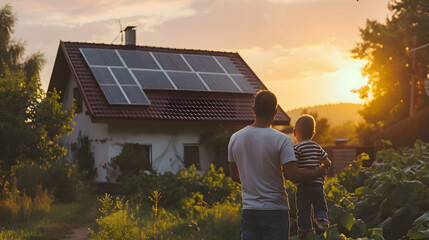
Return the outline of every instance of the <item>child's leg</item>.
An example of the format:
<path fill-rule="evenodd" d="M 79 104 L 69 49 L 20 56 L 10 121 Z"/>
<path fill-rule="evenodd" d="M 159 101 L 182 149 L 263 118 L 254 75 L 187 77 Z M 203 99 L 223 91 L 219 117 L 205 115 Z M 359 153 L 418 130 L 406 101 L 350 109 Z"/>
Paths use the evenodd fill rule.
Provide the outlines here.
<path fill-rule="evenodd" d="M 321 185 L 322 186 L 313 189 L 314 191 L 313 198 L 314 218 L 317 219 L 328 219 L 327 212 L 327 208 L 326 204 L 325 195 L 323 191 L 323 186 Z"/>
<path fill-rule="evenodd" d="M 311 231 L 312 231 L 311 212 L 311 191 L 307 191 L 309 190 L 304 186 L 299 186 L 297 187 L 296 196 L 297 216 L 298 232 Z"/>
<path fill-rule="evenodd" d="M 313 201 L 314 217 L 314 221 L 316 225 L 320 230 L 325 231 L 329 228 L 329 223 L 327 213 L 327 209 L 325 197 L 323 190 L 323 186 L 321 186 L 314 189 Z"/>

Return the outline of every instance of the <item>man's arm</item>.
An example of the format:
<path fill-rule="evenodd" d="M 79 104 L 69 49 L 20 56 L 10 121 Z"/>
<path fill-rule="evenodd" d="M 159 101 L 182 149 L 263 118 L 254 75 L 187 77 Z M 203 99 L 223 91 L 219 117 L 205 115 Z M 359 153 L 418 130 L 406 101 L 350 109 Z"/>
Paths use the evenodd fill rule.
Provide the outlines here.
<path fill-rule="evenodd" d="M 325 176 L 327 172 L 327 167 L 325 166 L 321 166 L 315 169 L 306 169 L 300 168 L 298 167 L 298 163 L 297 161 L 293 161 L 287 163 L 283 165 L 282 164 L 283 168 L 284 177 L 289 180 L 295 183 L 296 182 L 306 182 L 318 177 Z"/>
<path fill-rule="evenodd" d="M 241 183 L 239 174 L 238 169 L 236 163 L 230 162 L 229 161 L 229 165 L 230 175 L 233 181 L 240 183 Z"/>

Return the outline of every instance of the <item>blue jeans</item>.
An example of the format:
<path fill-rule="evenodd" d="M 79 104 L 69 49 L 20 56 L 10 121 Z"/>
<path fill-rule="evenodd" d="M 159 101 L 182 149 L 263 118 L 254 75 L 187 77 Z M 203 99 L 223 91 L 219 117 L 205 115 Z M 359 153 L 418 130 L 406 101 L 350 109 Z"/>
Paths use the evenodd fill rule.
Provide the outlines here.
<path fill-rule="evenodd" d="M 289 232 L 289 210 L 259 210 L 243 209 L 242 215 L 241 230 L 241 240 L 288 240 Z"/>
<path fill-rule="evenodd" d="M 311 208 L 313 205 L 313 210 L 314 218 L 320 218 L 327 219 L 327 210 L 324 192 L 323 191 L 323 185 L 315 183 L 309 183 L 305 184 L 302 184 L 297 187 L 296 196 L 297 215 L 298 227 L 299 231 L 312 230 Z"/>

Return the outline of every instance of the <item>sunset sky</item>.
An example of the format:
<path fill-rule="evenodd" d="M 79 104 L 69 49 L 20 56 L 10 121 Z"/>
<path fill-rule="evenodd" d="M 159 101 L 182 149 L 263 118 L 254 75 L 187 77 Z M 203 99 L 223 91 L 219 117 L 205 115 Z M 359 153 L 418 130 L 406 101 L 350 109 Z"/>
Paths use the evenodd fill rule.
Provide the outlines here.
<path fill-rule="evenodd" d="M 123 26 L 132 25 L 137 26 L 137 45 L 229 51 L 238 52 L 268 88 L 277 94 L 280 104 L 284 110 L 313 105 L 341 102 L 361 103 L 357 95 L 349 91 L 363 85 L 366 81 L 360 74 L 360 69 L 365 63 L 351 58 L 350 50 L 360 41 L 359 28 L 365 26 L 366 19 L 376 19 L 383 22 L 388 15 L 387 5 L 389 0 L 205 0 L 40 0 L 16 0 L 6 1 L 0 0 L 0 7 L 9 2 L 15 10 L 18 21 L 15 28 L 15 38 L 26 43 L 27 53 L 39 51 L 45 54 L 47 61 L 42 71 L 41 80 L 45 90 L 48 85 L 60 40 L 105 43 L 112 43 L 120 30 L 118 18 Z M 120 37 L 113 43 L 120 44 Z"/>

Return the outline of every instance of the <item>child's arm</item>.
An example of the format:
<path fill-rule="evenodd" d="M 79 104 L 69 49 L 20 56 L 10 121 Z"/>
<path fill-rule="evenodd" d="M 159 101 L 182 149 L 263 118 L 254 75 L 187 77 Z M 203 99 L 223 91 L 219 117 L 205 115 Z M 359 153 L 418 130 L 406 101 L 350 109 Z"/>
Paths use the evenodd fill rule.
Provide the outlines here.
<path fill-rule="evenodd" d="M 327 166 L 325 167 L 330 168 L 331 164 L 331 162 L 328 157 L 326 157 L 324 158 L 319 160 L 323 166 Z"/>

